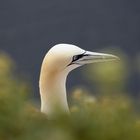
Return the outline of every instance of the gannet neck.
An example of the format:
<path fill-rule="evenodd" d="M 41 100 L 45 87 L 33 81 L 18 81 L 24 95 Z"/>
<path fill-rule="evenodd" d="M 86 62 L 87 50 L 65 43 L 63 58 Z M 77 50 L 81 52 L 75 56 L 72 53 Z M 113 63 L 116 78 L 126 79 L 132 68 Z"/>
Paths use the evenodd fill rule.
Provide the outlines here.
<path fill-rule="evenodd" d="M 41 105 L 41 111 L 46 114 L 47 114 L 48 117 L 52 118 L 55 113 L 60 112 L 69 113 L 69 110 L 67 102 L 66 89 L 66 79 L 69 72 L 80 66 L 87 64 L 98 62 L 102 62 L 116 60 L 120 59 L 116 56 L 109 54 L 99 53 L 86 51 L 74 45 L 66 44 L 58 44 L 51 48 L 46 55 L 43 61 L 41 69 L 39 87 L 40 85 Z"/>
<path fill-rule="evenodd" d="M 45 59 L 44 59 L 41 70 L 40 79 L 40 85 L 41 103 L 41 111 L 49 116 L 50 116 L 54 113 L 58 111 L 58 110 L 64 112 L 69 113 L 69 110 L 67 102 L 66 89 L 66 80 L 68 73 L 65 71 L 57 71 L 55 68 L 52 72 L 48 66 L 47 60 Z"/>

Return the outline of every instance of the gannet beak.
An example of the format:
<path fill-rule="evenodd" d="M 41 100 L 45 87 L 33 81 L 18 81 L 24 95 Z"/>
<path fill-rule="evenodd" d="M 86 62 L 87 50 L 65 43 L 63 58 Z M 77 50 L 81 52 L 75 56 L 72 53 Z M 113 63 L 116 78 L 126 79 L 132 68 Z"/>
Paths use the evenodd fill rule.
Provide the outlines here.
<path fill-rule="evenodd" d="M 111 54 L 99 53 L 95 52 L 85 51 L 85 53 L 83 53 L 83 56 L 75 62 L 80 65 L 82 65 L 92 63 L 99 62 L 103 62 L 116 60 L 120 60 L 119 57 L 116 56 Z"/>

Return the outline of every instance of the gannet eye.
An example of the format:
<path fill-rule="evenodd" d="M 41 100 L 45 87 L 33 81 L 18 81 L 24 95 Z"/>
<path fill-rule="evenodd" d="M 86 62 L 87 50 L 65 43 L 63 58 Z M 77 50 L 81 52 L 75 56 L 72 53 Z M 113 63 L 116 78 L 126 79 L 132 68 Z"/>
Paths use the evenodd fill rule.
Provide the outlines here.
<path fill-rule="evenodd" d="M 73 58 L 72 62 L 73 62 L 83 57 L 83 54 L 79 54 L 81 55 L 77 55 L 73 56 Z"/>
<path fill-rule="evenodd" d="M 73 57 L 71 63 L 66 66 L 69 66 L 73 64 L 76 64 L 76 63 L 73 63 L 81 58 L 85 55 L 86 51 L 83 54 L 75 55 Z M 77 64 L 78 64 L 78 63 Z"/>

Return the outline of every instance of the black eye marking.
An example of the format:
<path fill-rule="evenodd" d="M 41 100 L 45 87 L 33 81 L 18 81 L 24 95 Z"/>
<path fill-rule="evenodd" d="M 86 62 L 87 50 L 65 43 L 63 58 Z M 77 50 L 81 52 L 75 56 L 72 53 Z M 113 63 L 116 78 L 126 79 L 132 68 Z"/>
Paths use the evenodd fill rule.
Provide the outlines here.
<path fill-rule="evenodd" d="M 83 55 L 87 52 L 85 51 L 84 53 L 77 55 L 73 56 L 72 62 L 76 61 L 83 57 L 84 56 L 86 55 Z"/>
<path fill-rule="evenodd" d="M 73 63 L 74 62 L 78 60 L 84 56 L 85 56 L 86 50 L 84 53 L 77 55 L 73 56 L 73 57 L 72 61 L 68 66 L 72 65 Z"/>
<path fill-rule="evenodd" d="M 73 61 L 72 59 L 73 62 L 83 57 L 83 54 L 79 54 L 81 55 L 77 55 L 73 56 Z"/>

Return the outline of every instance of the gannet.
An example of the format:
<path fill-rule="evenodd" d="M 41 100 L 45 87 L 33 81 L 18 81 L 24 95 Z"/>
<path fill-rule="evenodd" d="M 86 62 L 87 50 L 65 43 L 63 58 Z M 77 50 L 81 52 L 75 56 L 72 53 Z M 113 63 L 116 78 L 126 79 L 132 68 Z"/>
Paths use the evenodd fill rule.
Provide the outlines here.
<path fill-rule="evenodd" d="M 74 69 L 86 64 L 98 62 L 102 62 L 114 60 L 118 59 L 118 57 L 114 55 L 110 54 L 100 53 L 87 51 L 78 47 L 78 46 L 73 45 L 69 44 L 58 44 L 51 48 L 45 56 L 41 67 L 40 78 L 39 82 L 41 101 L 41 112 L 45 113 L 48 116 L 50 116 L 58 110 L 58 109 L 64 112 L 69 114 L 69 109 L 67 101 L 66 86 L 66 78 L 70 71 L 74 70 Z"/>

